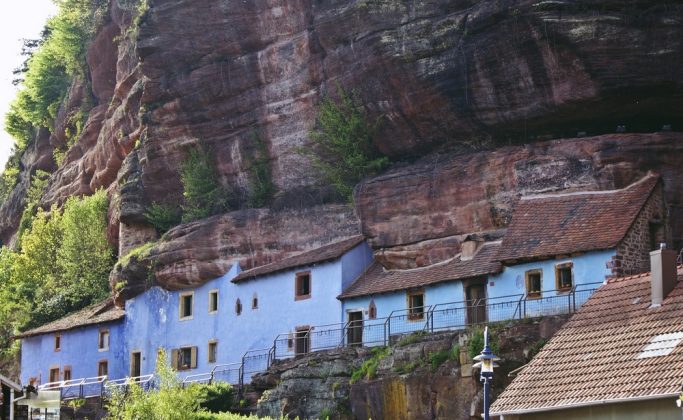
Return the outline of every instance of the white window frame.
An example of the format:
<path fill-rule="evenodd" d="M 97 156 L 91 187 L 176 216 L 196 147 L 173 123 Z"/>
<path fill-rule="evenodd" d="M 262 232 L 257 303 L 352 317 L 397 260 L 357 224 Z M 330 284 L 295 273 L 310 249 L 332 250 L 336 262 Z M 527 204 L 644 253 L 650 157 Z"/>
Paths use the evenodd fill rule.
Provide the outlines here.
<path fill-rule="evenodd" d="M 104 352 L 109 350 L 110 344 L 110 330 L 107 328 L 103 328 L 99 330 L 98 335 L 98 351 L 100 352 Z M 100 347 L 100 345 L 102 342 L 102 337 L 103 333 L 106 333 L 107 337 L 105 345 L 106 346 Z"/>

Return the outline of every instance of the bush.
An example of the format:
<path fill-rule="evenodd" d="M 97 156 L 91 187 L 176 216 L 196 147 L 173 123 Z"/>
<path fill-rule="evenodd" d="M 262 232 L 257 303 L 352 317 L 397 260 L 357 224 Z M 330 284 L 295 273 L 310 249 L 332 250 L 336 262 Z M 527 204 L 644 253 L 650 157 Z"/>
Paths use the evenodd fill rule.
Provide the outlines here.
<path fill-rule="evenodd" d="M 276 188 L 272 181 L 272 177 L 267 146 L 258 134 L 254 132 L 253 139 L 256 150 L 255 156 L 250 163 L 250 194 L 248 202 L 249 207 L 256 208 L 263 207 L 269 203 L 276 191 Z"/>
<path fill-rule="evenodd" d="M 201 149 L 194 149 L 189 152 L 181 167 L 180 175 L 183 188 L 184 203 L 181 207 L 183 211 L 182 222 L 189 222 L 225 212 L 229 209 L 229 192 L 220 185 L 215 167 L 208 153 Z"/>
<path fill-rule="evenodd" d="M 144 214 L 145 217 L 148 222 L 153 225 L 159 234 L 163 234 L 172 228 L 178 225 L 182 220 L 182 210 L 176 205 L 165 204 L 154 202 L 147 208 Z"/>
<path fill-rule="evenodd" d="M 372 357 L 365 361 L 363 363 L 359 368 L 353 371 L 349 383 L 352 384 L 361 379 L 374 379 L 380 361 L 385 358 L 390 354 L 390 349 L 387 347 L 377 347 L 372 349 Z"/>
<path fill-rule="evenodd" d="M 359 103 L 355 95 L 346 93 L 341 87 L 337 86 L 337 99 L 327 96 L 322 99 L 318 111 L 315 128 L 311 131 L 310 136 L 314 144 L 311 150 L 300 150 L 305 154 L 311 157 L 314 167 L 319 171 L 322 182 L 332 186 L 346 201 L 352 202 L 353 189 L 358 182 L 365 177 L 377 174 L 389 164 L 389 159 L 378 151 L 373 143 L 379 124 L 379 119 L 374 122 L 369 122 L 365 110 Z"/>
<path fill-rule="evenodd" d="M 472 327 L 470 337 L 468 344 L 468 356 L 472 359 L 481 353 L 484 347 L 484 329 L 480 327 Z M 494 354 L 499 354 L 499 345 L 498 341 L 497 336 L 489 334 L 489 346 L 491 350 Z"/>

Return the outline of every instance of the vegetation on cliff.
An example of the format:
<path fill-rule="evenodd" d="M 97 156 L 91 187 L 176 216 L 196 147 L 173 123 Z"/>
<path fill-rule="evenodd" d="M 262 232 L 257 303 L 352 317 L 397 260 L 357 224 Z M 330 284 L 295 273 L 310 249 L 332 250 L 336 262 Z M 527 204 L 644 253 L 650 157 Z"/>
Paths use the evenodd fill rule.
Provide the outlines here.
<path fill-rule="evenodd" d="M 365 109 L 360 103 L 356 95 L 347 92 L 338 85 L 336 98 L 329 96 L 324 97 L 319 106 L 315 128 L 311 131 L 310 136 L 314 143 L 312 150 L 303 150 L 304 154 L 310 156 L 314 167 L 318 170 L 321 182 L 331 186 L 345 199 L 351 203 L 354 186 L 363 178 L 377 174 L 389 164 L 389 159 L 378 151 L 374 144 L 373 139 L 377 133 L 381 119 L 370 121 Z"/>
<path fill-rule="evenodd" d="M 0 198 L 5 199 L 18 179 L 19 158 L 40 128 L 54 129 L 54 123 L 61 103 L 67 93 L 73 79 L 79 77 L 84 80 L 88 80 L 86 57 L 87 46 L 109 11 L 109 0 L 54 0 L 60 6 L 57 15 L 49 19 L 39 40 L 25 40 L 22 53 L 27 57 L 23 65 L 15 71 L 14 83 L 21 86 L 5 117 L 5 129 L 16 141 L 13 157 L 7 162 L 0 186 Z M 72 145 L 80 134 L 88 109 L 81 109 L 68 117 L 67 125 L 72 127 L 66 135 Z M 87 99 L 83 104 L 90 104 Z"/>
<path fill-rule="evenodd" d="M 21 249 L 14 251 L 6 247 L 0 248 L 0 349 L 5 357 L 10 356 L 17 348 L 10 346 L 10 337 L 17 332 L 49 322 L 104 298 L 109 295 L 108 276 L 114 264 L 113 250 L 106 238 L 108 199 L 102 189 L 91 196 L 80 198 L 70 197 L 61 209 L 54 206 L 49 212 L 39 209 L 21 238 Z"/>

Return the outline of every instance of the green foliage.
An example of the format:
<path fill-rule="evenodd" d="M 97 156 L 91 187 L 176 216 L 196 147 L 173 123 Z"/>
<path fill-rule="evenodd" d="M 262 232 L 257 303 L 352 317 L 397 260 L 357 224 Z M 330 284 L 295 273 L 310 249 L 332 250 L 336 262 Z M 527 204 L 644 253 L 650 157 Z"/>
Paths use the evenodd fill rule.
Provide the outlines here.
<path fill-rule="evenodd" d="M 17 249 L 21 249 L 21 239 L 24 232 L 31 228 L 32 222 L 40 203 L 40 201 L 48 185 L 49 181 L 50 173 L 42 170 L 36 170 L 31 179 L 31 183 L 27 192 L 26 201 L 26 206 L 22 214 L 17 232 L 18 240 L 16 245 Z"/>
<path fill-rule="evenodd" d="M 343 197 L 348 201 L 352 201 L 353 188 L 362 178 L 376 174 L 385 168 L 389 163 L 389 159 L 378 151 L 372 142 L 379 127 L 379 119 L 373 123 L 369 121 L 364 108 L 359 103 L 357 97 L 344 91 L 341 87 L 337 85 L 337 98 L 324 97 L 320 103 L 315 126 L 310 135 L 314 143 L 312 150 L 301 150 L 305 154 L 310 156 L 314 166 L 320 173 L 321 181 L 331 186 Z"/>
<path fill-rule="evenodd" d="M 212 413 L 209 406 L 218 409 L 229 408 L 234 396 L 232 388 L 226 384 L 208 385 L 192 384 L 183 388 L 175 372 L 167 362 L 167 357 L 165 351 L 160 351 L 157 356 L 156 373 L 158 380 L 158 388 L 145 391 L 137 384 L 130 384 L 128 392 L 119 391 L 114 393 L 106 404 L 107 410 L 110 418 L 118 420 L 136 420 L 140 419 L 161 420 L 235 420 L 250 419 L 256 417 L 245 417 L 228 413 Z"/>
<path fill-rule="evenodd" d="M 424 357 L 420 357 L 420 358 L 404 364 L 396 368 L 395 367 L 395 371 L 400 374 L 405 374 L 410 373 L 421 367 L 424 367 L 427 363 Z"/>
<path fill-rule="evenodd" d="M 193 149 L 188 154 L 181 167 L 180 175 L 183 188 L 184 203 L 181 207 L 183 211 L 182 220 L 185 223 L 225 212 L 229 209 L 229 193 L 218 181 L 218 173 L 208 153 L 202 149 Z"/>
<path fill-rule="evenodd" d="M 471 330 L 470 336 L 468 344 L 468 356 L 472 359 L 481 353 L 484 347 L 484 329 L 480 327 L 473 327 Z M 494 354 L 499 354 L 499 344 L 498 340 L 497 335 L 489 334 L 489 346 L 491 350 Z"/>
<path fill-rule="evenodd" d="M 387 357 L 390 353 L 390 348 L 386 347 L 377 347 L 372 349 L 372 356 L 368 359 L 357 369 L 353 371 L 349 383 L 352 384 L 361 379 L 372 379 L 375 377 L 380 361 Z"/>
<path fill-rule="evenodd" d="M 268 149 L 266 144 L 257 133 L 254 133 L 253 140 L 255 144 L 256 152 L 255 156 L 250 163 L 250 194 L 248 202 L 249 207 L 256 208 L 263 207 L 269 203 L 277 190 L 272 180 Z"/>
<path fill-rule="evenodd" d="M 0 296 L 0 324 L 14 331 L 34 327 L 61 317 L 68 313 L 100 300 L 108 295 L 108 276 L 114 261 L 112 249 L 106 237 L 108 199 L 104 191 L 98 191 L 92 196 L 79 199 L 71 197 L 61 210 L 54 206 L 49 212 L 39 209 L 21 236 L 21 249 L 15 252 L 2 248 L 0 275 L 4 284 Z"/>
<path fill-rule="evenodd" d="M 434 371 L 439 367 L 445 362 L 450 359 L 451 353 L 451 349 L 430 353 L 428 356 L 428 361 L 431 366 L 431 369 Z"/>
<path fill-rule="evenodd" d="M 150 251 L 157 243 L 155 242 L 148 242 L 137 247 L 131 250 L 124 256 L 120 258 L 118 264 L 121 265 L 127 265 L 131 259 L 137 260 L 138 261 L 144 258 L 148 255 Z"/>
<path fill-rule="evenodd" d="M 182 218 L 182 210 L 176 205 L 153 202 L 146 210 L 144 214 L 145 217 L 148 222 L 153 225 L 159 234 L 163 234 L 181 222 Z"/>
<path fill-rule="evenodd" d="M 423 337 L 424 337 L 429 334 L 427 333 L 429 332 L 423 330 L 421 331 L 417 331 L 410 334 L 402 338 L 397 344 L 398 347 L 402 347 L 416 343 L 421 341 Z"/>
<path fill-rule="evenodd" d="M 80 76 L 86 79 L 86 53 L 88 45 L 98 27 L 106 16 L 109 2 L 105 0 L 55 0 L 59 7 L 57 15 L 49 19 L 41 41 L 33 41 L 37 48 L 28 50 L 29 57 L 23 69 L 17 70 L 24 73 L 22 87 L 12 103 L 5 117 L 6 131 L 15 138 L 19 149 L 23 150 L 32 139 L 34 128 L 41 127 L 52 128 L 59 106 L 67 91 L 73 77 Z"/>

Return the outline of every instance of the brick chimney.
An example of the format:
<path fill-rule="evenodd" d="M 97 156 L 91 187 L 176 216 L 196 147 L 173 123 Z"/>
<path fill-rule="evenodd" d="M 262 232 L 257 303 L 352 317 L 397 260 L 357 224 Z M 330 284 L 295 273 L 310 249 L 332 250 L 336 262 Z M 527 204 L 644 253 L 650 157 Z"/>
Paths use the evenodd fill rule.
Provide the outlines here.
<path fill-rule="evenodd" d="M 675 250 L 667 249 L 665 244 L 661 244 L 661 249 L 650 252 L 651 266 L 651 307 L 657 307 L 661 306 L 662 302 L 673 289 L 676 285 L 677 281 L 677 269 L 676 262 L 677 254 Z"/>

